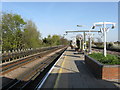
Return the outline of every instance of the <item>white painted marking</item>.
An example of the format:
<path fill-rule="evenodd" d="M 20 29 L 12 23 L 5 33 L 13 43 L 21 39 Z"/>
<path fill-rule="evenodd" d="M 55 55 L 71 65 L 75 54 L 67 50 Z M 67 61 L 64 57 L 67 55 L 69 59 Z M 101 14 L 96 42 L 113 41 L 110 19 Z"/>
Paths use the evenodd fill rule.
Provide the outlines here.
<path fill-rule="evenodd" d="M 60 57 L 52 67 L 49 71 L 44 77 L 38 85 L 39 85 L 37 89 L 37 90 L 41 90 L 40 89 L 46 80 L 53 69 L 58 62 L 64 54 L 64 52 Z"/>

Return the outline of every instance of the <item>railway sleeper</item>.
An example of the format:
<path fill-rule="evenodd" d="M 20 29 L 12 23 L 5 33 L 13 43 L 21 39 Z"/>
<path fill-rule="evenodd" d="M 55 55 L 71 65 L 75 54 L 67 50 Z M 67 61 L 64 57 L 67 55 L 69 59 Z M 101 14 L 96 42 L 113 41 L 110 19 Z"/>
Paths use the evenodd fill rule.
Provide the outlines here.
<path fill-rule="evenodd" d="M 54 58 L 51 58 L 51 57 L 44 62 L 48 62 L 49 60 L 49 63 L 45 63 L 47 64 L 43 67 L 41 67 L 43 68 L 39 70 L 41 71 L 36 72 L 36 74 L 32 77 L 31 81 L 32 79 L 32 83 L 36 78 L 38 75 L 39 77 L 39 74 L 43 72 L 45 69 L 51 65 L 52 65 L 53 61 L 54 63 L 56 58 L 57 59 L 60 55 L 56 55 L 55 53 Z M 65 50 L 60 51 L 63 52 Z M 29 86 L 29 83 L 28 84 Z M 27 85 L 26 84 L 26 86 L 27 86 Z M 25 87 L 24 86 L 24 88 L 25 88 Z"/>
<path fill-rule="evenodd" d="M 50 50 L 58 47 L 51 47 L 53 48 L 47 47 L 49 48 L 43 48 L 39 50 L 35 50 L 31 51 L 32 50 L 28 51 L 25 51 L 14 53 L 3 54 L 2 56 L 2 60 L 5 60 L 10 58 L 14 59 L 15 58 L 19 58 L 33 54 L 38 53 L 44 51 Z"/>
<path fill-rule="evenodd" d="M 43 67 L 41 68 L 43 69 L 37 70 L 35 71 L 37 72 L 33 72 L 36 73 L 35 75 L 38 76 L 37 74 L 42 72 L 45 71 L 43 70 L 49 66 L 47 63 L 43 62 L 45 64 L 47 64 Z M 51 64 L 53 61 L 54 60 L 49 60 L 49 64 Z M 34 75 L 33 75 L 33 76 L 35 79 Z M 57 54 L 58 54 L 58 53 L 57 52 Z M 33 74 L 33 73 L 32 73 L 32 74 Z"/>

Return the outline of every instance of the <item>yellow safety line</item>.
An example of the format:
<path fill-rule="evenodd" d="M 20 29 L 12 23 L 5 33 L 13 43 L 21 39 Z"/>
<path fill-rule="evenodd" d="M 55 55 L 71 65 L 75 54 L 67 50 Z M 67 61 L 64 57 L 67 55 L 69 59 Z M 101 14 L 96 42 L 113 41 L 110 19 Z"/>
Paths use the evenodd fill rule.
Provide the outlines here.
<path fill-rule="evenodd" d="M 64 56 L 64 58 L 62 62 L 60 70 L 59 70 L 57 78 L 55 83 L 54 88 L 57 88 L 59 79 L 60 79 L 61 74 L 63 69 L 62 68 L 64 65 L 66 56 Z"/>

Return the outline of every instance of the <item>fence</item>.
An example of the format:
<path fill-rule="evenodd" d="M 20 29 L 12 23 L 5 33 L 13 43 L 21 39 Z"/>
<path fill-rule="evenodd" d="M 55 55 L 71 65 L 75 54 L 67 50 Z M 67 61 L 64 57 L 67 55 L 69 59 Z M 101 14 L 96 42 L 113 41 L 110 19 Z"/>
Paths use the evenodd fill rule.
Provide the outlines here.
<path fill-rule="evenodd" d="M 33 54 L 40 53 L 40 52 L 52 49 L 59 47 L 61 47 L 61 44 L 60 46 L 46 47 L 38 48 L 34 49 L 30 48 L 32 49 L 21 49 L 9 51 L 8 52 L 4 51 L 0 57 L 0 61 L 1 59 L 0 63 L 2 63 L 14 60 L 28 56 Z"/>

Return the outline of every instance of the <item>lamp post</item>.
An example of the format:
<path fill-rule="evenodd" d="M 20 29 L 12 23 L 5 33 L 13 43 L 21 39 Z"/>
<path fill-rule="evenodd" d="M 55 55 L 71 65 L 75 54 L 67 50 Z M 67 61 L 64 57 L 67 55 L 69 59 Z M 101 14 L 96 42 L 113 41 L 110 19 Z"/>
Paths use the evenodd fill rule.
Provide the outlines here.
<path fill-rule="evenodd" d="M 83 37 L 82 34 L 78 34 L 76 37 L 77 40 L 78 38 L 79 42 L 79 47 L 78 47 L 81 51 L 82 49 L 82 41 Z"/>
<path fill-rule="evenodd" d="M 85 52 L 86 48 L 86 35 L 84 31 L 83 34 L 83 39 L 84 37 L 83 42 L 83 49 Z M 86 25 L 77 25 L 77 27 L 84 27 Z"/>
<path fill-rule="evenodd" d="M 102 34 L 103 32 L 104 44 L 104 49 L 103 53 L 106 58 L 106 32 L 108 32 L 109 28 L 106 27 L 106 25 L 112 25 L 112 29 L 114 29 L 115 25 L 115 23 L 111 22 L 96 22 L 98 23 L 94 23 L 93 28 L 91 29 L 93 29 L 97 26 L 102 26 L 104 27 L 100 29 L 101 31 Z"/>
<path fill-rule="evenodd" d="M 91 50 L 92 45 L 92 40 L 91 40 L 93 35 L 95 34 L 91 33 L 88 33 L 85 35 L 88 35 L 89 45 L 89 52 L 91 55 L 92 49 Z"/>
<path fill-rule="evenodd" d="M 81 30 L 79 31 L 66 31 L 66 33 L 73 33 L 77 32 L 75 33 L 81 32 L 85 33 L 86 32 L 101 32 L 99 31 L 95 31 L 97 30 L 92 31 L 94 30 Z M 84 44 L 83 46 L 84 42 L 82 37 L 81 43 L 82 42 L 83 42 L 81 46 L 82 46 L 82 51 L 84 48 Z"/>

